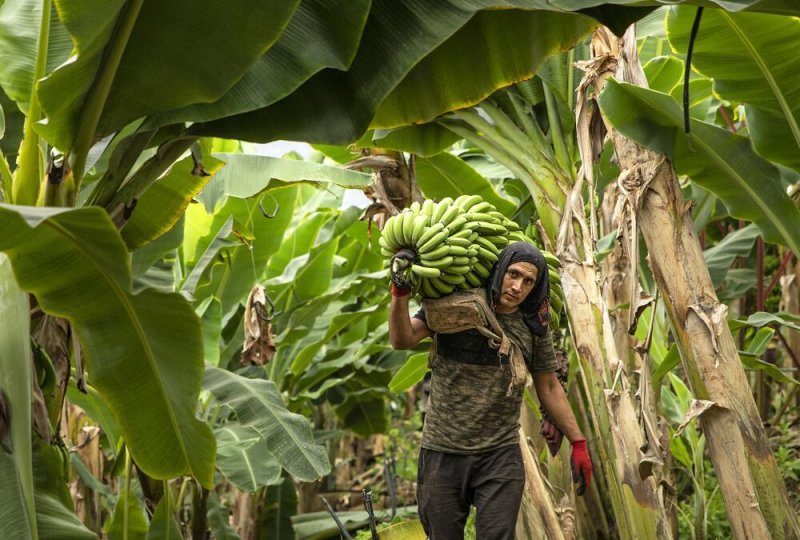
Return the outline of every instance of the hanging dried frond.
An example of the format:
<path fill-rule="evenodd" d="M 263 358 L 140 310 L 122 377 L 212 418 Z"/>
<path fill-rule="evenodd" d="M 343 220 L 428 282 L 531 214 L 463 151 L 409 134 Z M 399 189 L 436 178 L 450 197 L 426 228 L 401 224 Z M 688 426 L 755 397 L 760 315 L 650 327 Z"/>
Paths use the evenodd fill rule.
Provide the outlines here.
<path fill-rule="evenodd" d="M 267 308 L 267 301 L 273 307 L 262 285 L 256 285 L 251 291 L 248 297 L 244 318 L 245 343 L 240 358 L 240 364 L 245 365 L 253 365 L 262 366 L 269 361 L 276 349 L 271 327 L 271 318 Z"/>

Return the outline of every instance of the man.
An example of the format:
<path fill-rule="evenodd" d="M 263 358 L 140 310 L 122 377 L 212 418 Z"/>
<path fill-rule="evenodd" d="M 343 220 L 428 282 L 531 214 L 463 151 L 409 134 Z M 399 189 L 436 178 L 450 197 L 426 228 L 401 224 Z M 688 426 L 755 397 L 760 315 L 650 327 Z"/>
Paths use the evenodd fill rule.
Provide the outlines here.
<path fill-rule="evenodd" d="M 418 471 L 418 501 L 421 521 L 431 540 L 461 539 L 471 505 L 476 506 L 476 531 L 478 539 L 513 539 L 517 516 L 525 483 L 524 467 L 519 446 L 519 420 L 523 389 L 517 386 L 509 397 L 507 393 L 511 374 L 507 359 L 499 357 L 484 335 L 474 329 L 456 333 L 437 335 L 436 355 L 431 360 L 431 395 L 424 424 Z M 590 484 L 592 468 L 585 441 L 555 373 L 556 363 L 549 328 L 549 278 L 543 254 L 528 243 L 518 242 L 505 247 L 486 285 L 487 300 L 506 336 L 518 346 L 532 375 L 538 397 L 553 422 L 572 444 L 573 473 L 584 488 Z M 435 333 L 428 327 L 425 311 L 421 310 L 412 319 L 409 314 L 410 289 L 393 282 L 389 321 L 390 342 L 396 350 L 410 349 Z M 546 435 L 550 440 L 560 434 L 551 429 Z M 406 258 L 414 254 L 401 252 L 394 256 Z"/>

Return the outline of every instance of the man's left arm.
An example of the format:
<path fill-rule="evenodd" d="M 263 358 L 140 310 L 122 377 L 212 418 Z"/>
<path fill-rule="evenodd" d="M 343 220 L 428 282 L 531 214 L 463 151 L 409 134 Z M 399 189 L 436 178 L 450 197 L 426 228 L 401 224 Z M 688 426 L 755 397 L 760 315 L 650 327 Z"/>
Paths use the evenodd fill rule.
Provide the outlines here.
<path fill-rule="evenodd" d="M 536 372 L 532 374 L 535 388 L 540 402 L 544 407 L 550 418 L 571 443 L 571 458 L 574 481 L 579 483 L 577 491 L 577 495 L 583 495 L 586 488 L 590 485 L 592 472 L 592 464 L 587 450 L 585 438 L 580 430 L 565 393 L 556 376 L 555 372 Z"/>
<path fill-rule="evenodd" d="M 536 391 L 540 402 L 544 407 L 549 417 L 570 442 L 585 439 L 578 425 L 565 393 L 558 380 L 555 372 L 534 372 L 532 375 Z"/>

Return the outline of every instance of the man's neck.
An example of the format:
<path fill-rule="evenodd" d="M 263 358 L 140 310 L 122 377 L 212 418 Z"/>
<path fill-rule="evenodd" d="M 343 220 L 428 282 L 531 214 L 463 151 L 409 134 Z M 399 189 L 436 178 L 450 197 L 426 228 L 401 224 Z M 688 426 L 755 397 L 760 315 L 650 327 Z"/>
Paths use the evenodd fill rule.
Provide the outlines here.
<path fill-rule="evenodd" d="M 519 311 L 519 306 L 511 307 L 507 307 L 499 305 L 498 304 L 495 308 L 495 312 L 498 314 L 512 314 L 518 311 Z"/>

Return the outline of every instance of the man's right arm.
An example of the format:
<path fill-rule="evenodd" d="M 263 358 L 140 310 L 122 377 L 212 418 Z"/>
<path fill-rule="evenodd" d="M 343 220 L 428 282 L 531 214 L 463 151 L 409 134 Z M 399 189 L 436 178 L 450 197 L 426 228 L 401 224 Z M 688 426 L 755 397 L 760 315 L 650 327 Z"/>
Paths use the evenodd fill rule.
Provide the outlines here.
<path fill-rule="evenodd" d="M 393 295 L 391 301 L 389 309 L 389 333 L 390 343 L 395 350 L 406 350 L 414 347 L 423 339 L 433 334 L 425 322 L 417 318 L 412 319 L 409 315 L 409 301 L 410 295 L 398 296 Z"/>

